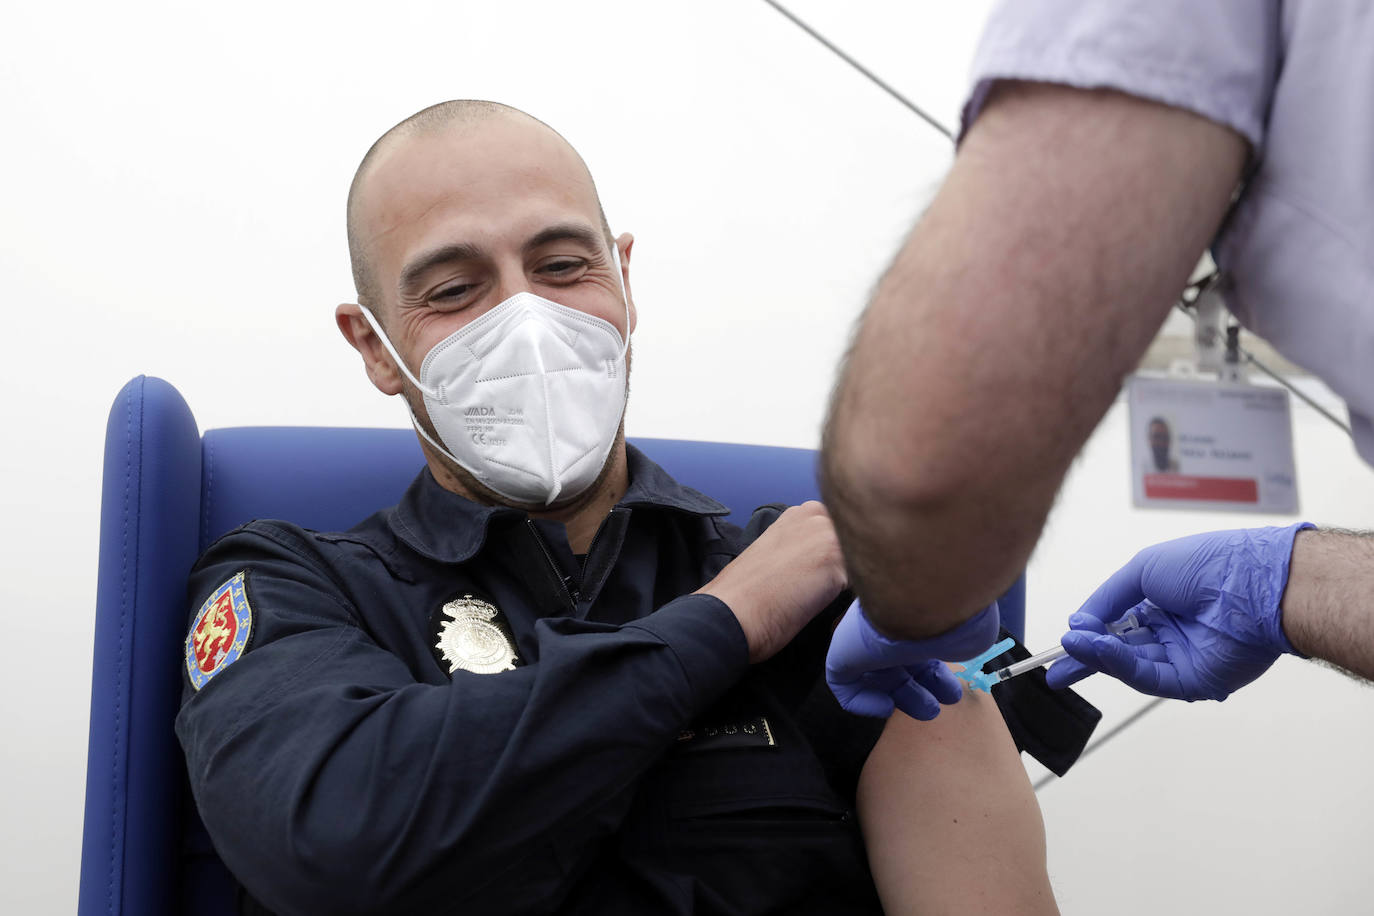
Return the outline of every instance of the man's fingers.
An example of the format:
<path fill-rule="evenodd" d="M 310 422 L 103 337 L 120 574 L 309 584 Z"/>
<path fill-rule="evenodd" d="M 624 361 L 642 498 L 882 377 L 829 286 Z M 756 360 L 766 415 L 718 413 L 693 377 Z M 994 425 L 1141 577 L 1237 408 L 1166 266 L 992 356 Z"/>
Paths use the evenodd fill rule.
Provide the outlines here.
<path fill-rule="evenodd" d="M 869 717 L 886 719 L 892 715 L 895 705 L 893 698 L 883 691 L 865 689 L 855 694 L 848 703 L 841 704 L 847 711 L 857 715 Z"/>
<path fill-rule="evenodd" d="M 1087 633 L 1072 629 L 1061 638 L 1061 644 L 1071 658 L 1086 666 L 1097 670 L 1098 659 L 1094 641 L 1102 634 Z"/>
<path fill-rule="evenodd" d="M 1048 686 L 1054 689 L 1062 689 L 1072 685 L 1095 673 L 1096 669 L 1085 665 L 1076 659 L 1071 657 L 1059 660 L 1049 667 L 1046 675 Z"/>
<path fill-rule="evenodd" d="M 839 684 L 831 683 L 832 691 L 843 709 L 854 714 L 877 718 L 887 718 L 893 713 L 894 701 L 886 692 L 868 687 L 862 679 L 853 683 Z"/>
<path fill-rule="evenodd" d="M 958 678 L 948 666 L 942 662 L 932 660 L 927 669 L 927 675 L 917 678 L 942 705 L 949 705 L 957 702 L 963 697 L 963 689 L 962 684 Z"/>
<path fill-rule="evenodd" d="M 1132 650 L 1137 657 L 1153 663 L 1169 663 L 1170 659 L 1166 647 L 1157 641 L 1144 644 L 1135 645 Z"/>
<path fill-rule="evenodd" d="M 852 713 L 879 718 L 885 718 L 891 715 L 895 705 L 894 694 L 911 680 L 907 670 L 897 667 L 890 667 L 867 672 L 854 681 L 846 684 L 831 684 L 832 688 L 844 709 Z"/>
<path fill-rule="evenodd" d="M 826 669 L 827 680 L 837 691 L 842 683 L 857 683 L 871 662 L 869 657 L 873 654 L 868 644 L 860 607 L 855 600 L 841 618 L 832 635 L 830 646 L 827 654 Z"/>
<path fill-rule="evenodd" d="M 900 667 L 892 667 L 869 672 L 852 682 L 831 683 L 832 688 L 843 709 L 851 713 L 885 719 L 897 707 L 913 718 L 925 721 L 937 717 L 941 705 L 957 702 L 963 695 L 962 684 L 943 662 L 932 660 L 915 666 L 910 670 Z"/>
<path fill-rule="evenodd" d="M 1144 559 L 1139 554 L 1111 576 L 1087 599 L 1074 616 L 1084 615 L 1108 623 L 1115 621 L 1145 599 L 1140 580 Z"/>
<path fill-rule="evenodd" d="M 1069 617 L 1068 624 L 1072 630 L 1100 635 L 1106 635 L 1108 631 L 1105 623 L 1100 619 L 1087 613 L 1077 612 Z"/>
<path fill-rule="evenodd" d="M 1054 664 L 1047 671 L 1047 682 L 1054 690 L 1067 687 L 1100 670 L 1141 691 L 1160 695 L 1159 690 L 1174 690 L 1178 677 L 1171 663 L 1166 649 L 1148 628 L 1141 628 L 1119 637 L 1075 630 L 1065 634 L 1061 642 L 1071 656 Z"/>
<path fill-rule="evenodd" d="M 1111 636 L 1091 637 L 1091 649 L 1099 670 L 1121 681 L 1134 689 L 1151 695 L 1172 698 L 1183 698 L 1182 687 L 1176 670 L 1165 661 L 1157 660 L 1159 653 L 1148 646 L 1130 646 Z"/>
<path fill-rule="evenodd" d="M 897 707 L 912 718 L 924 721 L 931 720 L 939 714 L 941 704 L 927 689 L 919 684 L 908 675 L 905 682 L 892 691 L 891 697 Z"/>

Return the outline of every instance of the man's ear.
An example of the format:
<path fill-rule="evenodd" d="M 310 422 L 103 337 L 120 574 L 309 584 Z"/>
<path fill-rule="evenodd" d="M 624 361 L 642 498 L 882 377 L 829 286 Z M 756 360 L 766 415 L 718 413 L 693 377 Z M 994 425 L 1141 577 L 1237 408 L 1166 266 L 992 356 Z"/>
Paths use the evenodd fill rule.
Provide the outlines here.
<path fill-rule="evenodd" d="M 335 315 L 336 323 L 346 340 L 362 356 L 369 379 L 383 394 L 392 395 L 402 392 L 402 376 L 386 348 L 362 313 L 362 306 L 352 303 L 337 305 Z"/>
<path fill-rule="evenodd" d="M 637 323 L 637 312 L 632 295 L 629 277 L 629 269 L 632 250 L 635 239 L 631 233 L 623 233 L 615 240 L 620 254 L 620 260 L 621 278 L 627 302 L 629 315 L 629 333 L 633 333 Z"/>

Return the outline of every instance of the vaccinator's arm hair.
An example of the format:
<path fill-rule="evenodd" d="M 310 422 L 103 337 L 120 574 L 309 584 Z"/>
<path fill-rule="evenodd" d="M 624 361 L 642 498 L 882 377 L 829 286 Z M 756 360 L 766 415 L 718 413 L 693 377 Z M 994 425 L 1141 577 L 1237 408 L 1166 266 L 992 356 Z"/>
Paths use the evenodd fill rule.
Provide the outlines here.
<path fill-rule="evenodd" d="M 843 367 L 825 430 L 822 473 L 825 499 L 838 531 L 853 585 L 874 625 L 893 637 L 922 638 L 948 630 L 993 601 L 1024 568 L 1065 472 L 1147 346 L 1220 223 L 1241 172 L 1248 145 L 1237 133 L 1189 112 L 1117 93 L 1027 83 L 1001 83 L 973 125 L 944 184 L 877 287 Z"/>
<path fill-rule="evenodd" d="M 1374 681 L 1374 533 L 1324 529 L 1299 531 L 1295 537 L 1287 585 L 1281 603 L 1283 629 L 1295 648 L 1307 655 L 1325 660 L 1365 679 Z"/>

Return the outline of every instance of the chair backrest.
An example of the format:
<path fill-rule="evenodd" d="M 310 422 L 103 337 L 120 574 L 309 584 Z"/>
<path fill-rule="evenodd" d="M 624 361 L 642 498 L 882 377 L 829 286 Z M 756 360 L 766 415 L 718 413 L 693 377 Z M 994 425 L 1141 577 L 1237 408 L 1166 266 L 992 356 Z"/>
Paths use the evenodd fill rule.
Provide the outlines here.
<path fill-rule="evenodd" d="M 424 459 L 414 432 L 408 429 L 293 427 L 238 427 L 205 431 L 199 547 L 203 551 L 218 535 L 255 518 L 282 518 L 315 530 L 339 530 L 352 526 L 378 509 L 395 503 L 420 469 Z M 743 526 L 756 506 L 769 502 L 794 503 L 817 498 L 815 453 L 804 449 L 643 438 L 630 440 L 681 482 L 712 496 L 731 508 L 730 520 Z"/>
<path fill-rule="evenodd" d="M 188 614 L 185 579 L 195 559 L 217 536 L 252 518 L 275 517 L 325 531 L 345 528 L 398 499 L 424 460 L 411 430 L 285 427 L 252 427 L 208 430 L 202 439 L 185 399 L 164 380 L 140 376 L 123 387 L 112 408 L 106 438 L 86 803 L 78 913 L 147 916 L 192 912 L 204 916 L 235 911 L 231 881 L 210 844 L 189 797 L 183 759 L 172 728 L 182 688 L 181 659 Z M 682 482 L 722 501 L 733 510 L 730 519 L 742 524 L 757 505 L 773 502 L 796 503 L 817 497 L 814 454 L 811 450 L 671 440 L 635 439 L 635 444 Z M 1020 633 L 1022 581 L 1004 599 L 1004 620 Z"/>

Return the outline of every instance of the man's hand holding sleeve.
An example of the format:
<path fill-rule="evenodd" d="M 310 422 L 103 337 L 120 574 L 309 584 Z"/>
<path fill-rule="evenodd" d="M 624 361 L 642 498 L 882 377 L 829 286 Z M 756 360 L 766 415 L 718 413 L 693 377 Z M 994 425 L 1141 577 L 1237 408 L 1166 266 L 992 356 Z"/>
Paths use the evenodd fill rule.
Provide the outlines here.
<path fill-rule="evenodd" d="M 895 707 L 920 721 L 936 718 L 942 704 L 953 704 L 962 697 L 962 687 L 942 659 L 958 660 L 972 657 L 992 644 L 997 637 L 1000 619 L 996 603 L 949 631 L 923 640 L 894 640 L 875 630 L 856 600 L 835 628 L 827 658 L 825 678 L 842 707 L 856 714 L 887 718 Z"/>
<path fill-rule="evenodd" d="M 846 585 L 845 570 L 834 528 L 823 504 L 810 501 L 785 510 L 769 528 L 696 593 L 711 595 L 725 604 L 736 618 L 748 644 L 750 664 L 765 661 L 782 649 L 819 613 L 834 601 Z"/>
<path fill-rule="evenodd" d="M 1142 692 L 1171 699 L 1222 699 L 1264 673 L 1281 654 L 1297 653 L 1281 625 L 1281 604 L 1288 581 L 1294 539 L 1298 531 L 1314 526 L 1304 522 L 1292 526 L 1233 530 L 1194 535 L 1146 548 L 1104 583 L 1069 620 L 1071 629 L 1061 640 L 1070 657 L 1049 668 L 1048 683 L 1055 688 L 1068 686 L 1096 671 L 1103 671 Z M 1108 634 L 1105 627 L 1134 609 L 1144 626 L 1124 640 Z"/>

